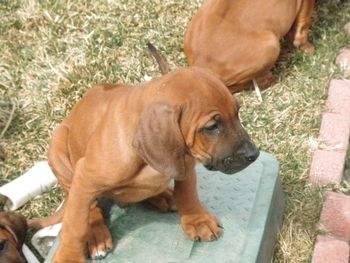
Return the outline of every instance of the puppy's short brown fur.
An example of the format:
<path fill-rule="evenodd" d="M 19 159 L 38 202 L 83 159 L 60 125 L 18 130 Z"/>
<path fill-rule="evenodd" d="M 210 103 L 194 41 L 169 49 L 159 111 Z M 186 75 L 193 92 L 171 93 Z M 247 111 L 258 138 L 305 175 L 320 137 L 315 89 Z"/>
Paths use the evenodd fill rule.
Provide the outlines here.
<path fill-rule="evenodd" d="M 238 92 L 249 86 L 254 78 L 262 88 L 269 86 L 276 78 L 270 71 L 280 53 L 280 39 L 287 34 L 290 43 L 307 53 L 312 53 L 314 49 L 313 45 L 308 41 L 308 33 L 315 0 L 211 0 L 207 0 L 193 17 L 187 29 L 184 46 L 185 52 L 189 65 L 209 68 L 221 77 L 231 92 Z"/>
<path fill-rule="evenodd" d="M 212 72 L 201 68 L 191 67 L 167 74 L 160 78 L 136 86 L 108 84 L 93 86 L 76 105 L 70 114 L 54 131 L 49 151 L 49 163 L 67 195 L 64 211 L 60 246 L 54 257 L 53 262 L 84 262 L 86 250 L 94 258 L 103 257 L 112 247 L 112 239 L 96 200 L 100 195 L 114 199 L 118 203 L 132 203 L 144 200 L 149 200 L 165 210 L 174 201 L 179 213 L 183 229 L 191 239 L 207 241 L 215 239 L 220 236 L 221 230 L 218 220 L 199 201 L 196 187 L 195 160 L 205 165 L 208 169 L 231 173 L 241 170 L 255 160 L 258 156 L 259 152 L 241 125 L 238 116 L 238 105 L 225 86 Z M 173 191 L 167 188 L 171 180 L 175 180 L 175 186 Z"/>
<path fill-rule="evenodd" d="M 22 215 L 11 212 L 0 212 L 0 263 L 23 263 L 27 262 L 22 252 L 22 248 L 24 241 L 26 235 L 27 229 L 26 219 Z"/>

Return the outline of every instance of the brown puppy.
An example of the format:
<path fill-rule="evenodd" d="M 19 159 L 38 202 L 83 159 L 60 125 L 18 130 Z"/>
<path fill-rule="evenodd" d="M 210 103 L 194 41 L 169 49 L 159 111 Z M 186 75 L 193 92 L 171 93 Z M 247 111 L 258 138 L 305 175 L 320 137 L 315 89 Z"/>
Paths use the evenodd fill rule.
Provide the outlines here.
<path fill-rule="evenodd" d="M 0 212 L 0 263 L 23 263 L 27 262 L 23 254 L 22 249 L 27 229 L 26 219 L 22 215 L 10 212 Z"/>
<path fill-rule="evenodd" d="M 248 87 L 254 78 L 262 88 L 269 86 L 276 78 L 270 71 L 280 54 L 280 39 L 288 33 L 290 43 L 307 53 L 312 53 L 314 49 L 313 45 L 308 42 L 308 35 L 314 4 L 314 0 L 213 0 L 207 0 L 193 17 L 188 27 L 185 37 L 184 49 L 189 65 L 209 68 L 221 77 L 231 92 L 238 92 Z"/>
<path fill-rule="evenodd" d="M 183 229 L 192 240 L 210 241 L 217 238 L 221 232 L 218 220 L 202 206 L 197 196 L 195 166 L 196 159 L 211 170 L 218 170 L 230 174 L 245 168 L 258 157 L 259 152 L 241 125 L 238 116 L 238 105 L 223 83 L 208 70 L 192 67 L 170 73 L 160 78 L 136 86 L 120 85 L 100 85 L 92 87 L 73 109 L 71 113 L 54 132 L 49 151 L 49 162 L 60 183 L 68 194 L 66 200 L 64 212 L 60 246 L 54 257 L 53 262 L 84 262 L 86 248 L 92 257 L 103 257 L 112 246 L 111 236 L 96 201 L 97 196 L 106 196 L 122 203 L 134 203 L 150 198 L 156 198 L 165 193 L 165 199 L 169 195 L 168 186 L 171 180 L 175 180 L 174 199 L 180 216 Z"/>

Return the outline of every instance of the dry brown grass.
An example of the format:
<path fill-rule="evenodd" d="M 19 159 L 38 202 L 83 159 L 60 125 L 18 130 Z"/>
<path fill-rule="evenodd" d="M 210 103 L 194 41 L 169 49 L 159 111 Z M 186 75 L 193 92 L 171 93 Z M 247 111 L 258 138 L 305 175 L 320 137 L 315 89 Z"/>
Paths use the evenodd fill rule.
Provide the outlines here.
<path fill-rule="evenodd" d="M 50 134 L 59 121 L 68 113 L 72 106 L 92 84 L 102 82 L 118 82 L 139 83 L 146 76 L 159 76 L 158 69 L 146 51 L 146 42 L 152 42 L 165 54 L 173 69 L 186 65 L 183 52 L 183 36 L 187 23 L 202 1 L 168 0 L 147 0 L 89 1 L 75 0 L 44 1 L 30 0 L 0 0 L 0 100 L 14 102 L 17 106 L 13 121 L 0 143 L 5 149 L 7 158 L 0 168 L 0 184 L 4 184 L 32 166 L 35 161 L 45 159 Z M 262 149 L 272 153 L 280 160 L 282 180 L 286 198 L 286 208 L 283 227 L 275 253 L 275 262 L 309 262 L 314 240 L 318 230 L 317 223 L 321 205 L 323 189 L 316 188 L 308 184 L 307 179 L 311 153 L 310 142 L 316 141 L 328 83 L 330 79 L 337 76 L 338 70 L 333 61 L 340 46 L 350 43 L 343 32 L 343 25 L 350 20 L 350 3 L 343 1 L 330 0 L 317 2 L 317 12 L 312 29 L 312 40 L 316 47 L 316 53 L 308 57 L 296 50 L 284 52 L 275 70 L 279 75 L 279 83 L 262 93 L 264 102 L 259 104 L 253 92 L 247 92 L 237 95 L 242 102 L 241 116 L 245 126 Z M 21 210 L 26 216 L 45 216 L 54 209 L 62 198 L 61 191 L 57 188 L 24 206 Z M 350 192 L 346 183 L 332 188 L 342 192 Z"/>

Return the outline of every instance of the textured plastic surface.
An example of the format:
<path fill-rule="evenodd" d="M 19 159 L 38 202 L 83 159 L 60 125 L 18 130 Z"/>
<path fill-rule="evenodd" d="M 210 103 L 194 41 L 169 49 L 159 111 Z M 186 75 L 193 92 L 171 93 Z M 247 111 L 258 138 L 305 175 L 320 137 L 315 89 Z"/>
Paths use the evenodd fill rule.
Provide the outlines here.
<path fill-rule="evenodd" d="M 171 262 L 226 262 L 235 263 L 270 262 L 278 231 L 282 223 L 283 203 L 283 195 L 278 175 L 278 162 L 269 154 L 261 152 L 258 160 L 244 170 L 233 175 L 228 175 L 217 172 L 210 172 L 201 166 L 197 166 L 197 172 L 200 198 L 207 208 L 217 216 L 224 228 L 224 234 L 219 240 L 212 242 L 191 242 L 183 232 L 179 223 L 178 213 L 160 213 L 146 205 L 134 205 L 124 208 L 120 208 L 115 205 L 111 206 L 105 204 L 109 225 L 116 247 L 105 259 L 91 262 L 121 262 L 125 263 L 142 262 L 158 263 Z M 56 242 L 46 261 L 49 262 L 52 255 L 57 248 L 58 242 Z"/>

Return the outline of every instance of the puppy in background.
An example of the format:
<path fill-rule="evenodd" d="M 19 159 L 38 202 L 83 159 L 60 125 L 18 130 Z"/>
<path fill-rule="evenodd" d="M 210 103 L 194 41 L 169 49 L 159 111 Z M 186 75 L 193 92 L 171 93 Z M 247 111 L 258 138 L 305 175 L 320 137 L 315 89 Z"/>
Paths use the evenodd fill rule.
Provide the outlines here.
<path fill-rule="evenodd" d="M 249 87 L 254 79 L 260 87 L 265 88 L 271 85 L 277 78 L 270 72 L 280 53 L 280 41 L 286 34 L 290 44 L 300 49 L 306 53 L 314 52 L 314 47 L 308 40 L 308 33 L 311 22 L 311 18 L 314 6 L 314 0 L 226 0 L 207 0 L 193 17 L 189 25 L 185 36 L 184 49 L 189 65 L 208 68 L 219 75 L 232 93 L 239 92 Z"/>
<path fill-rule="evenodd" d="M 22 247 L 24 242 L 27 230 L 27 226 L 26 219 L 21 215 L 16 213 L 10 212 L 0 212 L 0 263 L 27 263 L 22 251 Z"/>

